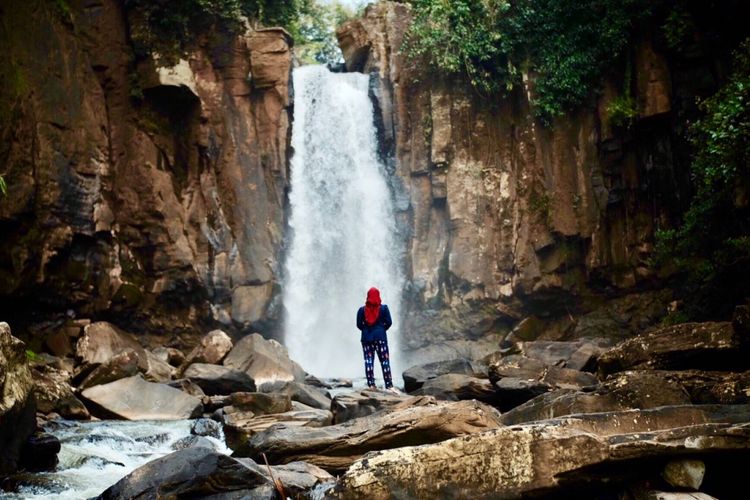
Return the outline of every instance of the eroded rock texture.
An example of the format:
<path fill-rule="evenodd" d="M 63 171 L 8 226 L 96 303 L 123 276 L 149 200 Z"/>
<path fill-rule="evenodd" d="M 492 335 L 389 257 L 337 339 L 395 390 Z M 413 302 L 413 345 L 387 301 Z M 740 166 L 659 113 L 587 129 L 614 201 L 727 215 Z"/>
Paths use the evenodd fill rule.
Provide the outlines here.
<path fill-rule="evenodd" d="M 290 113 L 291 38 L 281 29 L 251 31 L 232 37 L 205 37 L 173 67 L 164 69 L 132 47 L 128 30 L 138 28 L 117 0 L 65 3 L 65 10 L 55 3 L 33 0 L 26 2 L 2 2 L 0 114 L 0 169 L 10 189 L 0 205 L 0 298 L 5 319 L 28 320 L 28 311 L 54 314 L 69 309 L 81 317 L 107 317 L 132 330 L 159 333 L 193 331 L 197 322 L 217 322 L 240 328 L 252 325 L 269 331 L 276 314 L 269 306 L 278 290 L 278 255 L 283 229 Z"/>
<path fill-rule="evenodd" d="M 542 314 L 547 317 L 532 337 L 553 340 L 578 335 L 579 315 L 598 307 L 592 296 L 614 297 L 633 287 L 651 284 L 655 277 L 646 262 L 652 251 L 654 231 L 658 220 L 667 220 L 674 213 L 681 188 L 676 176 L 669 116 L 673 105 L 671 71 L 663 53 L 648 39 L 638 39 L 633 67 L 639 113 L 634 135 L 610 126 L 605 109 L 619 91 L 621 76 L 608 75 L 602 94 L 546 127 L 533 116 L 533 89 L 526 74 L 523 85 L 499 99 L 481 100 L 466 82 L 444 78 L 406 57 L 400 48 L 411 19 L 408 4 L 384 2 L 369 7 L 362 18 L 347 22 L 337 33 L 349 70 L 372 72 L 372 95 L 379 105 L 383 154 L 390 159 L 397 178 L 393 187 L 404 227 L 411 281 L 408 297 L 411 310 L 406 327 L 408 349 L 421 349 L 440 340 L 485 338 L 530 314 Z M 605 318 L 611 335 L 626 336 L 642 326 L 641 315 L 631 315 L 621 321 L 619 317 Z M 665 314 L 667 299 L 659 298 L 654 317 Z"/>

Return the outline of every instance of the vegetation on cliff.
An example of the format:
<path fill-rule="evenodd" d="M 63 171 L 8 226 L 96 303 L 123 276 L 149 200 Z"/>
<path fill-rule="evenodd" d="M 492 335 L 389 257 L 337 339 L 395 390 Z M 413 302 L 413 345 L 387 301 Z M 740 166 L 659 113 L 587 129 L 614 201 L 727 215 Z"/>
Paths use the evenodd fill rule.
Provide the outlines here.
<path fill-rule="evenodd" d="M 705 115 L 692 125 L 690 137 L 694 152 L 691 170 L 695 194 L 680 226 L 658 232 L 658 255 L 662 262 L 674 261 L 679 269 L 687 274 L 688 287 L 692 292 L 686 296 L 685 318 L 701 318 L 721 316 L 743 292 L 732 288 L 731 283 L 741 283 L 742 289 L 747 289 L 747 270 L 750 263 L 750 114 L 750 37 L 734 55 L 732 76 L 718 92 L 699 104 Z"/>

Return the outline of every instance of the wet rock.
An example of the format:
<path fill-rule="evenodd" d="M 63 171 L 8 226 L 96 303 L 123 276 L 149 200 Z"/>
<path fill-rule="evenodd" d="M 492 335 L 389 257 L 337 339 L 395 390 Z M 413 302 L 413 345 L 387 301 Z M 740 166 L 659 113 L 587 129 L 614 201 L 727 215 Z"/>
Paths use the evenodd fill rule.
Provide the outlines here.
<path fill-rule="evenodd" d="M 318 428 L 308 428 L 285 426 L 276 426 L 254 434 L 242 449 L 241 454 L 256 459 L 264 452 L 270 462 L 285 463 L 297 460 L 307 461 L 332 472 L 343 471 L 366 452 L 409 445 L 433 443 L 454 437 L 487 431 L 500 425 L 500 414 L 492 408 L 475 401 L 437 402 L 423 406 L 405 408 L 398 411 L 377 414 L 336 425 Z"/>
<path fill-rule="evenodd" d="M 128 420 L 177 420 L 198 417 L 202 412 L 201 399 L 164 384 L 153 383 L 145 381 L 141 376 L 137 375 L 110 383 L 89 388 L 83 391 L 81 395 L 92 414 L 102 416 L 106 418 L 118 418 Z"/>
<path fill-rule="evenodd" d="M 202 418 L 194 421 L 191 425 L 191 434 L 197 436 L 212 437 L 216 439 L 221 439 L 221 425 L 212 419 Z"/>
<path fill-rule="evenodd" d="M 230 396 L 229 403 L 234 409 L 244 412 L 251 412 L 257 415 L 263 415 L 286 412 L 292 410 L 291 399 L 289 395 L 272 393 L 271 394 L 252 392 L 236 392 Z"/>
<path fill-rule="evenodd" d="M 440 361 L 412 367 L 403 372 L 404 388 L 405 392 L 412 392 L 420 388 L 426 381 L 448 373 L 462 374 L 481 378 L 487 374 L 487 367 L 479 363 L 463 358 L 457 358 L 452 360 Z"/>
<path fill-rule="evenodd" d="M 316 387 L 296 382 L 287 382 L 287 383 L 268 385 L 262 389 L 270 392 L 289 396 L 292 401 L 297 401 L 311 407 L 326 410 L 330 409 L 331 405 L 331 400 L 326 393 Z"/>
<path fill-rule="evenodd" d="M 498 398 L 497 389 L 489 380 L 477 378 L 466 375 L 454 373 L 450 373 L 436 377 L 425 382 L 420 389 L 412 392 L 412 394 L 417 395 L 433 396 L 438 399 L 456 401 L 474 399 L 491 404 L 495 402 Z"/>
<path fill-rule="evenodd" d="M 244 372 L 219 365 L 199 363 L 193 363 L 184 371 L 184 376 L 191 381 L 196 384 L 208 395 L 228 395 L 234 392 L 254 392 L 256 388 L 254 380 Z"/>
<path fill-rule="evenodd" d="M 599 357 L 598 368 L 600 376 L 630 369 L 712 369 L 725 370 L 743 366 L 746 356 L 743 347 L 743 337 L 736 333 L 731 323 L 687 323 L 667 327 L 623 341 Z"/>
<path fill-rule="evenodd" d="M 224 366 L 246 372 L 253 379 L 258 387 L 262 389 L 264 384 L 272 384 L 276 382 L 289 382 L 295 380 L 296 371 L 293 362 L 289 357 L 286 348 L 274 340 L 266 340 L 259 334 L 255 333 L 242 338 L 236 343 L 223 362 Z"/>
<path fill-rule="evenodd" d="M 194 363 L 219 364 L 233 348 L 233 344 L 230 337 L 226 333 L 221 330 L 213 330 L 201 338 L 200 342 L 188 355 L 182 363 L 180 370 L 184 371 L 189 365 Z"/>
<path fill-rule="evenodd" d="M 54 470 L 58 461 L 57 456 L 61 448 L 61 442 L 53 435 L 41 432 L 37 432 L 29 437 L 21 451 L 20 463 L 20 467 L 31 472 L 47 471 Z"/>
<path fill-rule="evenodd" d="M 98 498 L 104 500 L 123 500 L 137 498 L 205 497 L 211 495 L 217 498 L 247 498 L 272 500 L 276 498 L 276 492 L 272 483 L 266 476 L 233 458 L 215 451 L 207 447 L 197 446 L 178 451 L 145 464 L 103 492 Z"/>
<path fill-rule="evenodd" d="M 203 436 L 195 435 L 190 435 L 176 441 L 171 445 L 171 449 L 176 451 L 196 447 L 202 447 L 218 451 L 218 447 L 216 443 Z"/>
<path fill-rule="evenodd" d="M 34 399 L 32 393 L 34 385 L 25 350 L 25 344 L 11 335 L 11 331 L 8 323 L 0 322 L 0 475 L 15 471 L 17 467 L 21 450 L 29 436 L 34 432 L 36 424 Z"/>
<path fill-rule="evenodd" d="M 65 372 L 48 368 L 43 371 L 35 369 L 33 374 L 34 382 L 33 392 L 37 403 L 37 411 L 48 414 L 54 412 L 67 419 L 82 420 L 90 418 L 90 414 L 83 403 L 76 397 L 69 383 L 69 375 Z"/>
<path fill-rule="evenodd" d="M 331 411 L 311 408 L 299 409 L 281 413 L 262 415 L 256 415 L 250 411 L 241 411 L 231 406 L 223 407 L 224 432 L 226 439 L 227 445 L 235 451 L 234 456 L 249 456 L 248 439 L 258 432 L 262 432 L 273 426 L 283 424 L 284 428 L 297 427 L 322 427 L 331 425 L 333 417 Z"/>
<path fill-rule="evenodd" d="M 652 457 L 675 457 L 723 451 L 750 450 L 750 430 L 745 424 L 707 423 L 734 413 L 731 408 L 715 409 L 715 413 L 692 409 L 687 419 L 683 417 L 680 409 L 657 417 L 658 410 L 634 411 L 603 415 L 588 423 L 581 417 L 568 421 L 533 424 L 501 428 L 425 446 L 412 446 L 372 453 L 352 465 L 342 478 L 333 497 L 378 499 L 391 497 L 393 490 L 409 498 L 435 498 L 448 496 L 513 498 L 542 493 L 550 494 L 575 491 L 576 485 L 593 484 L 604 479 L 596 473 L 610 474 L 612 470 L 602 466 L 611 465 L 624 474 L 637 474 Z M 748 407 L 732 415 L 732 420 L 745 419 Z M 629 465 L 623 469 L 625 459 Z"/>
<path fill-rule="evenodd" d="M 706 467 L 702 460 L 686 459 L 684 460 L 674 460 L 667 463 L 662 472 L 662 476 L 667 483 L 676 488 L 685 488 L 694 490 L 698 490 L 702 484 L 705 473 Z"/>
<path fill-rule="evenodd" d="M 750 336 L 750 305 L 740 305 L 735 308 L 732 318 L 732 324 L 735 331 L 746 338 Z"/>
<path fill-rule="evenodd" d="M 344 393 L 336 395 L 333 399 L 331 405 L 331 410 L 334 416 L 333 420 L 336 425 L 357 418 L 366 417 L 382 410 L 394 409 L 405 401 L 415 402 L 425 398 L 412 397 L 375 390 L 363 390 L 358 392 Z"/>

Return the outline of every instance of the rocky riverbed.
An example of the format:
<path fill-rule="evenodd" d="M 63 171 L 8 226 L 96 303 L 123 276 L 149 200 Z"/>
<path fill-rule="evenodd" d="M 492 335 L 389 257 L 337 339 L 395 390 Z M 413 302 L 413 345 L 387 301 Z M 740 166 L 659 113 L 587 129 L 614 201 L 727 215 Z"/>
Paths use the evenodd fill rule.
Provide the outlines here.
<path fill-rule="evenodd" d="M 403 373 L 404 394 L 362 389 L 348 380 L 319 380 L 289 358 L 283 346 L 254 333 L 235 342 L 222 331 L 210 331 L 189 353 L 162 347 L 144 348 L 135 337 L 105 322 L 84 325 L 71 356 L 29 355 L 2 323 L 3 402 L 0 413 L 5 497 L 116 498 L 219 495 L 234 498 L 414 498 L 510 498 L 536 496 L 646 498 L 737 498 L 744 466 L 750 464 L 750 306 L 738 306 L 732 322 L 693 323 L 657 328 L 616 344 L 600 339 L 506 342 L 493 353 L 478 359 L 448 359 L 410 368 Z"/>

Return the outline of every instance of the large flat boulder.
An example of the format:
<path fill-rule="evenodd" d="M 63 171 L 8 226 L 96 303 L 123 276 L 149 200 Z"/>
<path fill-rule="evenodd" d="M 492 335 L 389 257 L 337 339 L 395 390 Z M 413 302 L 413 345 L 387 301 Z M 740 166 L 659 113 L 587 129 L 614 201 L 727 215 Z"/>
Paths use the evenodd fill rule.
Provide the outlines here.
<path fill-rule="evenodd" d="M 132 377 L 118 380 L 107 384 L 94 386 L 83 391 L 81 395 L 92 414 L 108 418 L 116 418 L 128 420 L 175 420 L 193 418 L 199 416 L 202 412 L 202 406 L 201 399 L 164 384 L 154 383 L 145 381 L 140 374 Z"/>
<path fill-rule="evenodd" d="M 234 450 L 236 456 L 245 456 L 249 454 L 247 446 L 250 438 L 257 433 L 264 431 L 277 424 L 282 424 L 287 427 L 322 427 L 331 425 L 333 417 L 330 411 L 311 408 L 303 409 L 295 409 L 280 413 L 258 415 L 251 411 L 244 411 L 228 405 L 224 410 L 223 418 L 224 424 L 224 433 L 227 445 Z"/>
<path fill-rule="evenodd" d="M 433 396 L 437 399 L 457 401 L 474 399 L 491 404 L 495 403 L 498 397 L 496 388 L 489 380 L 456 373 L 449 373 L 426 381 L 419 389 L 412 392 L 412 394 L 417 395 Z"/>
<path fill-rule="evenodd" d="M 583 485 L 602 484 L 615 473 L 625 476 L 636 475 L 646 467 L 653 467 L 653 460 L 717 452 L 750 452 L 750 427 L 745 423 L 731 423 L 747 418 L 747 406 L 736 413 L 730 408 L 689 412 L 686 419 L 679 410 L 657 417 L 658 410 L 646 410 L 646 415 L 635 410 L 618 414 L 603 414 L 594 422 L 585 423 L 582 419 L 499 428 L 430 445 L 405 447 L 370 453 L 352 465 L 341 479 L 332 497 L 351 499 L 390 499 L 395 491 L 405 498 L 515 498 L 535 495 L 572 493 Z M 728 423 L 711 423 L 724 417 Z"/>
<path fill-rule="evenodd" d="M 258 460 L 265 453 L 269 461 L 277 464 L 300 460 L 312 463 L 333 473 L 343 471 L 366 452 L 412 445 L 433 443 L 454 437 L 481 432 L 500 426 L 500 414 L 494 409 L 477 401 L 443 402 L 433 401 L 427 405 L 405 408 L 391 412 L 385 412 L 331 426 L 319 428 L 308 428 L 275 426 L 252 436 L 242 453 Z"/>
<path fill-rule="evenodd" d="M 200 363 L 192 363 L 185 371 L 183 376 L 197 385 L 208 395 L 227 395 L 237 392 L 254 392 L 256 388 L 254 380 L 245 372 L 219 365 Z"/>
<path fill-rule="evenodd" d="M 523 356 L 538 360 L 549 366 L 579 370 L 593 370 L 596 365 L 596 360 L 612 345 L 612 341 L 608 339 L 597 338 L 593 339 L 580 339 L 573 341 L 536 341 L 518 342 L 518 348 Z"/>
<path fill-rule="evenodd" d="M 34 384 L 25 349 L 25 344 L 11 334 L 10 326 L 4 322 L 0 322 L 0 475 L 15 471 L 19 461 L 21 449 L 26 441 L 36 428 L 35 409 L 34 399 L 32 395 Z"/>
<path fill-rule="evenodd" d="M 404 386 L 404 390 L 410 393 L 415 391 L 422 387 L 426 381 L 448 374 L 461 374 L 481 378 L 486 378 L 487 374 L 487 367 L 481 363 L 463 358 L 440 361 L 414 366 L 403 372 Z"/>
<path fill-rule="evenodd" d="M 246 372 L 255 382 L 260 389 L 264 384 L 294 381 L 298 371 L 289 357 L 286 348 L 275 340 L 267 340 L 259 334 L 255 333 L 245 337 L 238 341 L 223 360 L 223 365 L 232 368 Z"/>
<path fill-rule="evenodd" d="M 314 386 L 292 381 L 283 383 L 267 384 L 263 389 L 271 393 L 289 396 L 291 400 L 299 402 L 311 407 L 321 409 L 327 410 L 331 408 L 331 399 L 326 391 Z"/>
<path fill-rule="evenodd" d="M 219 498 L 246 498 L 275 500 L 277 494 L 272 482 L 269 478 L 255 467 L 250 467 L 233 458 L 215 451 L 208 447 L 194 446 L 170 454 L 145 464 L 103 492 L 98 498 L 102 500 L 127 500 L 135 498 L 194 498 L 214 495 Z"/>
<path fill-rule="evenodd" d="M 377 390 L 364 390 L 357 392 L 341 393 L 334 397 L 331 404 L 331 408 L 334 418 L 334 423 L 339 424 L 353 419 L 367 416 L 383 410 L 393 409 L 406 401 L 414 402 L 420 399 L 416 397 L 394 394 Z"/>
<path fill-rule="evenodd" d="M 600 376 L 631 369 L 654 369 L 675 370 L 688 369 L 727 370 L 747 366 L 747 354 L 744 348 L 748 340 L 736 332 L 730 322 L 705 323 L 687 323 L 667 327 L 623 341 L 599 357 L 598 366 Z"/>

